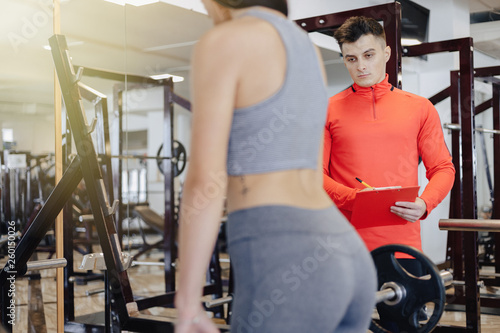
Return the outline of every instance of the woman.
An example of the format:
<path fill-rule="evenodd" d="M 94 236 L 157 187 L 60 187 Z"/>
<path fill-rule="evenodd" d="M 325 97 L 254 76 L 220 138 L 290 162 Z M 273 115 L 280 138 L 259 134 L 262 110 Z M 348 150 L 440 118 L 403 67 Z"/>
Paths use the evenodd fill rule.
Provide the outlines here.
<path fill-rule="evenodd" d="M 231 332 L 363 332 L 367 329 L 374 304 L 376 278 L 372 261 L 364 245 L 354 230 L 336 209 L 322 188 L 322 136 L 328 102 L 320 56 L 304 31 L 287 18 L 286 0 L 202 0 L 215 25 L 197 43 L 192 59 L 193 101 L 192 136 L 189 168 L 183 191 L 180 222 L 180 280 L 175 302 L 178 312 L 177 332 L 217 332 L 216 328 L 204 313 L 200 302 L 202 283 L 219 230 L 224 201 L 227 195 L 229 252 L 235 276 L 235 297 L 231 322 Z"/>

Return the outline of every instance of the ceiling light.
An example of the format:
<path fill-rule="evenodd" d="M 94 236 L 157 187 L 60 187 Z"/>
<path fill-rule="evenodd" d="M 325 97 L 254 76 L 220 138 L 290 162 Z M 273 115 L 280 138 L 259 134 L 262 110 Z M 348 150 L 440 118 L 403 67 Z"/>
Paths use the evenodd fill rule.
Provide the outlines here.
<path fill-rule="evenodd" d="M 82 41 L 73 41 L 75 42 L 71 42 L 67 43 L 67 46 L 77 46 L 82 45 L 86 42 Z M 44 45 L 43 47 L 45 50 L 49 50 L 50 52 L 51 48 L 49 45 Z"/>
<path fill-rule="evenodd" d="M 180 82 L 184 81 L 184 77 L 173 75 L 165 73 L 166 74 L 162 74 L 152 75 L 150 76 L 152 79 L 159 80 L 170 78 L 172 78 L 173 82 Z"/>
<path fill-rule="evenodd" d="M 201 0 L 160 0 L 161 2 L 176 6 L 190 10 L 204 14 L 208 14 Z"/>

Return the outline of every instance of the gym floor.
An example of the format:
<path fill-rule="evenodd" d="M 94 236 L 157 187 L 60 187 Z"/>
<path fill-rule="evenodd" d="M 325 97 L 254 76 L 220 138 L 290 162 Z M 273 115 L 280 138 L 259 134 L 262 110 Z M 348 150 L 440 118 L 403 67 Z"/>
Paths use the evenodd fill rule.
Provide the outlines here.
<path fill-rule="evenodd" d="M 56 332 L 56 293 L 55 270 L 45 270 L 40 272 L 43 279 L 30 281 L 26 278 L 17 278 L 16 283 L 16 324 L 13 328 L 13 332 L 27 332 L 32 333 Z M 164 272 L 162 266 L 132 266 L 128 271 L 133 292 L 135 297 L 150 297 L 164 293 Z M 88 296 L 87 291 L 98 291 L 104 287 L 104 282 L 99 280 L 89 282 L 85 285 L 75 285 L 75 317 L 87 315 L 103 311 L 104 299 L 104 293 L 100 292 Z M 488 315 L 481 315 L 481 333 L 498 333 L 500 325 L 500 316 Z M 446 325 L 465 326 L 465 313 L 456 311 L 452 312 L 444 312 L 440 323 Z M 153 308 L 144 313 L 148 314 L 171 317 L 175 317 L 175 309 Z M 158 262 L 158 258 L 162 258 L 163 252 L 156 250 L 151 250 L 148 255 L 139 258 L 140 261 Z M 81 261 L 81 255 L 75 252 L 75 258 L 74 267 L 76 272 Z M 487 290 L 490 294 L 495 292 L 500 298 L 500 288 Z M 227 264 L 222 263 L 223 274 L 228 274 Z M 38 259 L 45 259 L 44 254 L 40 254 Z M 1 259 L 0 263 L 3 267 L 5 259 Z M 40 314 L 44 314 L 45 320 Z M 133 239 L 134 242 L 140 239 Z"/>

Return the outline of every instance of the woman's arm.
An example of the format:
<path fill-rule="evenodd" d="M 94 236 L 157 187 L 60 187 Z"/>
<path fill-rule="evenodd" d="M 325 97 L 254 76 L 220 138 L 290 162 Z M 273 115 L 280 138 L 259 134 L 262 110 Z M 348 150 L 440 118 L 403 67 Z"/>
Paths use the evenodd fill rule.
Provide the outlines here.
<path fill-rule="evenodd" d="M 202 294 L 203 281 L 219 230 L 227 184 L 226 164 L 228 143 L 238 79 L 238 56 L 234 54 L 237 49 L 224 29 L 214 28 L 201 39 L 195 48 L 192 63 L 192 89 L 193 109 L 191 133 L 191 145 L 188 171 L 183 190 L 180 215 L 179 246 L 180 278 L 175 304 L 178 309 L 180 322 L 191 320 L 201 313 L 200 298 Z"/>

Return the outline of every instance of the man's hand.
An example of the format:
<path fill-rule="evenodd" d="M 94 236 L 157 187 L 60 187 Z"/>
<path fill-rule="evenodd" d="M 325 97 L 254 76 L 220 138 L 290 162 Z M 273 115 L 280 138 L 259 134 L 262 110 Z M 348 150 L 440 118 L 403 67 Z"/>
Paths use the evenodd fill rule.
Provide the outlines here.
<path fill-rule="evenodd" d="M 426 204 L 421 198 L 417 197 L 415 202 L 396 202 L 394 206 L 391 206 L 391 212 L 410 222 L 415 222 L 421 218 L 425 214 L 426 210 Z"/>

